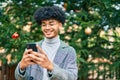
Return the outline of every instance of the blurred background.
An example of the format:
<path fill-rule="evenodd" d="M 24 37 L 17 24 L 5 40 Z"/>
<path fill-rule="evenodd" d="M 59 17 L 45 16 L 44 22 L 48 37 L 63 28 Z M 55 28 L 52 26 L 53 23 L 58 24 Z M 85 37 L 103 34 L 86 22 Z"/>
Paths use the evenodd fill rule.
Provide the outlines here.
<path fill-rule="evenodd" d="M 26 46 L 26 42 L 38 41 L 42 39 L 43 37 L 40 26 L 36 24 L 33 18 L 33 15 L 36 9 L 40 7 L 47 6 L 51 6 L 53 5 L 61 7 L 62 9 L 66 11 L 67 20 L 64 26 L 60 31 L 60 38 L 68 44 L 72 46 L 76 49 L 77 55 L 77 60 L 79 71 L 78 76 L 78 80 L 119 80 L 120 78 L 120 0 L 0 0 L 0 80 L 15 80 L 14 77 L 14 70 L 17 64 L 21 59 Z"/>

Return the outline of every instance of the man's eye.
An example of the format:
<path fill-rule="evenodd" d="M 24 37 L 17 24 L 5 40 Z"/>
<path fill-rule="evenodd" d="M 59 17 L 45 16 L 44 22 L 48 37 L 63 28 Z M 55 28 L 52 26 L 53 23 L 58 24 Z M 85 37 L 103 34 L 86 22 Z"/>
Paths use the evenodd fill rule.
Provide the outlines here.
<path fill-rule="evenodd" d="M 42 26 L 47 26 L 44 24 L 42 24 Z"/>
<path fill-rule="evenodd" d="M 55 23 L 51 23 L 50 26 L 53 26 L 54 24 Z"/>

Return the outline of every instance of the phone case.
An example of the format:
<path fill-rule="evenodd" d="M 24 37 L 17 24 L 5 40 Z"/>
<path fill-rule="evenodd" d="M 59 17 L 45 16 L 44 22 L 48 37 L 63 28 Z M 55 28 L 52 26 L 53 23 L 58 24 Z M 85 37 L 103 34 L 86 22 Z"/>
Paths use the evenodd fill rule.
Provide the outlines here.
<path fill-rule="evenodd" d="M 34 43 L 28 43 L 27 45 L 27 49 L 32 49 L 32 50 L 37 52 L 36 44 Z"/>

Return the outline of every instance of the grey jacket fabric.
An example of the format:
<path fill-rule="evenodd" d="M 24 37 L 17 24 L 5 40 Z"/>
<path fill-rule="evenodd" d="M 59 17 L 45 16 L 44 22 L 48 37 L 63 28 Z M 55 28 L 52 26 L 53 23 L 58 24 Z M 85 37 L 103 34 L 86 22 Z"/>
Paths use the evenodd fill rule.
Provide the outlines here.
<path fill-rule="evenodd" d="M 77 80 L 78 69 L 76 61 L 76 53 L 73 47 L 66 45 L 62 40 L 59 48 L 56 54 L 54 59 L 54 63 L 52 64 L 54 64 L 54 68 L 52 72 L 52 77 L 51 75 L 50 80 Z M 37 65 L 31 65 L 26 68 L 25 73 L 24 75 L 21 75 L 19 71 L 20 70 L 19 67 L 19 63 L 18 66 L 16 68 L 15 72 L 15 76 L 16 80 L 42 80 L 43 74 L 43 68 L 36 64 Z M 40 41 L 39 44 L 41 46 L 43 41 Z"/>

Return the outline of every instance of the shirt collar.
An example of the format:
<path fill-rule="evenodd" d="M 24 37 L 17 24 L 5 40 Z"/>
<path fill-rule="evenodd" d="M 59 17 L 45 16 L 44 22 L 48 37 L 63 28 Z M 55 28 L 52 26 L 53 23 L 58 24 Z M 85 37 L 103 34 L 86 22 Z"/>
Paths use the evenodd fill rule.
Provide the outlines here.
<path fill-rule="evenodd" d="M 52 44 L 60 42 L 60 40 L 59 36 L 57 36 L 51 39 L 47 39 L 49 38 L 44 37 L 44 42 L 48 44 Z"/>

